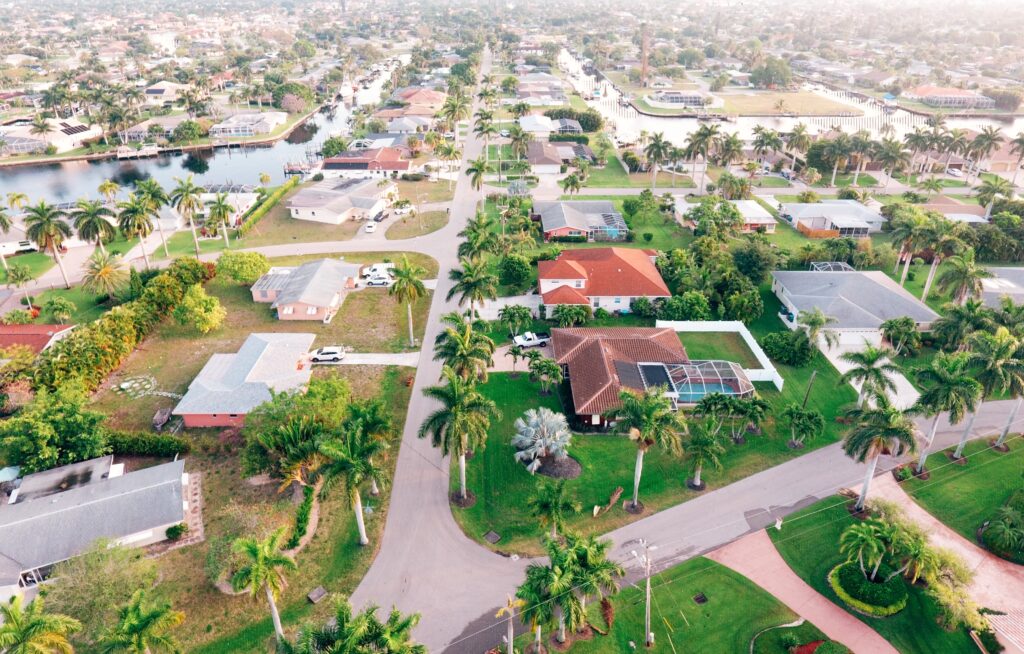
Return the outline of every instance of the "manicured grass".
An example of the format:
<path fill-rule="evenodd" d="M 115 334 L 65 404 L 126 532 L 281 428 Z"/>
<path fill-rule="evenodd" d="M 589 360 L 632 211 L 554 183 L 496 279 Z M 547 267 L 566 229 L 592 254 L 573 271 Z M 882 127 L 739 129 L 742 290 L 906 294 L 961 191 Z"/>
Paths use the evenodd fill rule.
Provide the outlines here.
<path fill-rule="evenodd" d="M 44 307 L 47 301 L 55 297 L 62 297 L 69 300 L 75 304 L 76 310 L 73 314 L 70 321 L 71 324 L 80 324 L 91 322 L 99 317 L 109 309 L 107 305 L 97 303 L 98 296 L 86 291 L 79 286 L 75 286 L 70 289 L 59 288 L 41 293 L 34 299 L 37 306 Z M 43 324 L 49 324 L 54 322 L 51 316 L 44 310 L 35 322 Z"/>
<path fill-rule="evenodd" d="M 926 482 L 913 477 L 903 484 L 904 489 L 927 511 L 971 542 L 975 542 L 976 530 L 987 520 L 991 519 L 1013 491 L 1021 487 L 1024 470 L 1024 442 L 1019 436 L 1009 441 L 1012 449 L 1009 453 L 1001 453 L 989 447 L 987 440 L 968 443 L 965 452 L 969 463 L 965 466 L 952 464 L 942 451 L 930 455 L 926 464 L 932 475 Z"/>
<path fill-rule="evenodd" d="M 794 572 L 818 592 L 875 630 L 904 654 L 967 653 L 978 651 L 965 631 L 946 632 L 936 624 L 937 604 L 918 586 L 908 586 L 909 598 L 906 608 L 896 615 L 886 618 L 867 617 L 846 608 L 845 604 L 837 598 L 826 580 L 827 573 L 844 559 L 837 549 L 840 533 L 855 520 L 848 512 L 841 497 L 831 497 L 811 505 L 787 518 L 781 530 L 768 529 L 769 534 L 781 555 Z"/>
<path fill-rule="evenodd" d="M 570 107 L 579 111 L 586 111 L 589 107 L 584 99 L 579 95 L 575 93 L 569 96 Z"/>
<path fill-rule="evenodd" d="M 946 194 L 947 197 L 955 199 L 963 203 L 968 204 L 979 206 L 982 205 L 980 201 L 976 196 L 967 194 Z"/>
<path fill-rule="evenodd" d="M 799 195 L 795 194 L 774 194 L 773 197 L 779 202 L 784 204 L 787 203 L 795 203 L 799 202 Z M 821 200 L 832 199 L 836 199 L 837 195 L 833 194 L 822 193 L 815 190 Z"/>
<path fill-rule="evenodd" d="M 848 187 L 853 185 L 854 174 L 841 172 L 836 175 L 835 187 Z M 857 187 L 873 187 L 878 185 L 877 179 L 868 173 L 861 173 L 858 177 Z M 814 186 L 820 188 L 826 188 L 830 187 L 831 177 L 831 170 L 821 171 L 822 177 Z"/>
<path fill-rule="evenodd" d="M 6 261 L 8 266 L 15 265 L 20 265 L 27 266 L 33 279 L 38 278 L 56 265 L 54 259 L 48 254 L 40 252 L 30 252 L 7 257 Z M 7 269 L 0 268 L 0 283 L 6 284 L 8 279 Z"/>
<path fill-rule="evenodd" d="M 434 181 L 427 180 L 415 181 L 396 180 L 396 184 L 398 188 L 400 198 L 409 200 L 415 204 L 419 202 L 429 203 L 450 201 L 454 195 L 454 184 L 449 188 L 448 180 Z"/>
<path fill-rule="evenodd" d="M 929 179 L 929 175 L 922 176 L 916 173 L 909 176 L 905 174 L 898 174 L 894 175 L 895 179 L 905 184 L 915 186 L 923 179 Z M 967 186 L 967 182 L 962 179 L 948 178 L 939 178 L 942 183 L 943 187 L 950 188 L 962 188 Z"/>
<path fill-rule="evenodd" d="M 751 639 L 761 630 L 795 621 L 798 616 L 766 592 L 741 575 L 711 560 L 701 557 L 684 562 L 652 578 L 652 625 L 657 651 L 700 652 L 749 652 Z M 571 651 L 580 654 L 618 654 L 631 651 L 630 641 L 642 647 L 645 609 L 643 587 L 638 585 L 627 588 L 614 598 L 615 620 L 610 634 L 575 644 Z M 784 632 L 794 633 L 802 644 L 825 638 L 823 634 L 809 622 L 800 627 L 770 631 L 757 639 L 755 653 L 783 652 L 773 647 Z M 597 602 L 592 602 L 589 621 L 604 627 Z M 701 592 L 708 600 L 700 606 L 692 599 Z M 529 634 L 520 638 L 521 647 L 529 642 Z"/>
<path fill-rule="evenodd" d="M 633 185 L 627 172 L 622 163 L 614 153 L 609 153 L 606 164 L 603 168 L 594 166 L 589 171 L 585 186 L 593 188 L 622 188 L 629 187 Z"/>
<path fill-rule="evenodd" d="M 496 169 L 496 166 L 499 159 L 499 150 L 501 155 L 500 158 L 503 161 L 507 161 L 514 160 L 516 157 L 510 144 L 490 144 L 488 147 L 488 160 L 492 163 L 492 167 Z"/>
<path fill-rule="evenodd" d="M 759 364 L 750 349 L 738 333 L 726 332 L 684 332 L 679 334 L 688 356 L 692 360 L 723 360 L 735 362 L 746 368 L 758 368 Z"/>
<path fill-rule="evenodd" d="M 292 218 L 289 214 L 286 204 L 289 198 L 300 190 L 302 184 L 288 193 L 241 238 L 231 240 L 231 247 L 250 247 L 293 242 L 297 243 L 350 240 L 358 230 L 362 223 L 355 221 L 347 221 L 337 226 Z M 175 234 L 175 240 L 183 237 L 188 249 L 182 254 L 191 254 L 194 250 L 190 232 Z M 211 240 L 208 246 L 201 240 L 200 246 L 218 250 L 223 248 L 223 239 Z"/>
<path fill-rule="evenodd" d="M 385 234 L 386 239 L 405 239 L 428 234 L 444 227 L 448 223 L 449 215 L 447 211 L 429 211 L 412 216 L 406 215 L 401 217 L 388 228 Z"/>
<path fill-rule="evenodd" d="M 579 243 L 567 243 L 559 244 L 567 248 L 586 247 L 638 247 L 663 251 L 686 247 L 694 238 L 691 231 L 682 227 L 672 216 L 656 211 L 642 211 L 631 217 L 624 215 L 623 202 L 632 196 L 613 195 L 601 196 L 580 196 L 562 195 L 561 200 L 578 200 L 591 201 L 602 200 L 612 202 L 618 211 L 622 212 L 627 223 L 634 236 L 634 241 L 609 243 L 605 242 Z M 643 233 L 649 233 L 653 236 L 650 241 L 645 240 Z"/>
<path fill-rule="evenodd" d="M 753 186 L 764 188 L 791 188 L 791 183 L 784 178 L 772 175 L 757 176 L 753 181 Z"/>

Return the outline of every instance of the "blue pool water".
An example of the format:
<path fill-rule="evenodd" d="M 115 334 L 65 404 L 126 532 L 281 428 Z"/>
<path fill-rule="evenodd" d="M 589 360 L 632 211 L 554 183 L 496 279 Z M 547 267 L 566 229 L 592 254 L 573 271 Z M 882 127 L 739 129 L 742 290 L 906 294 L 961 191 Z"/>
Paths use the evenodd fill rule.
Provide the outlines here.
<path fill-rule="evenodd" d="M 691 384 L 685 383 L 677 387 L 679 403 L 695 403 L 699 401 L 707 394 L 718 392 L 728 395 L 734 394 L 733 390 L 728 384 L 721 383 Z"/>

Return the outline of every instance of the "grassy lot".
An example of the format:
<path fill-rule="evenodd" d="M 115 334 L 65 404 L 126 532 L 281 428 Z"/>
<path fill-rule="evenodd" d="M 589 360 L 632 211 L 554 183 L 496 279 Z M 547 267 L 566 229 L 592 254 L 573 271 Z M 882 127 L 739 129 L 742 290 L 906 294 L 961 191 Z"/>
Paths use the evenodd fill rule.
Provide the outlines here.
<path fill-rule="evenodd" d="M 680 339 L 684 346 L 690 359 L 697 360 L 723 360 L 735 362 L 746 368 L 760 368 L 759 364 L 750 349 L 738 333 L 722 332 L 707 333 L 697 332 L 685 332 L 680 334 Z"/>
<path fill-rule="evenodd" d="M 451 201 L 454 195 L 454 183 L 449 190 L 449 184 L 447 180 L 437 181 L 423 180 L 414 182 L 398 180 L 396 182 L 400 198 L 409 200 L 415 204 L 421 202 L 430 203 Z"/>
<path fill-rule="evenodd" d="M 44 306 L 49 299 L 56 297 L 66 298 L 75 304 L 76 309 L 71 318 L 70 323 L 79 324 L 90 322 L 98 318 L 109 309 L 106 305 L 98 303 L 99 296 L 87 292 L 78 285 L 69 289 L 60 288 L 40 293 L 35 299 L 35 303 L 40 307 Z M 34 322 L 48 324 L 54 322 L 47 312 L 43 312 Z"/>
<path fill-rule="evenodd" d="M 592 167 L 589 171 L 585 186 L 593 188 L 621 188 L 633 186 L 630 177 L 620 160 L 615 156 L 609 155 L 606 164 L 603 168 L 596 167 Z"/>
<path fill-rule="evenodd" d="M 976 531 L 984 522 L 994 516 L 997 508 L 1003 505 L 1014 490 L 1021 488 L 1024 471 L 1024 444 L 1019 436 L 1010 442 L 1012 448 L 1009 453 L 1001 453 L 990 448 L 986 440 L 968 443 L 965 453 L 969 462 L 966 466 L 952 465 L 943 452 L 938 452 L 928 457 L 927 466 L 931 472 L 930 479 L 926 481 L 913 478 L 903 484 L 904 489 L 927 511 L 970 541 L 975 542 Z"/>
<path fill-rule="evenodd" d="M 311 332 L 317 335 L 314 347 L 338 344 L 348 345 L 361 352 L 399 352 L 408 348 L 406 308 L 387 295 L 387 289 L 371 288 L 349 293 L 339 313 L 329 325 L 314 321 L 278 321 L 269 305 L 253 302 L 249 288 L 218 278 L 208 284 L 207 291 L 218 298 L 228 313 L 222 328 L 201 336 L 169 319 L 162 323 L 106 382 L 95 397 L 97 408 L 108 415 L 113 426 L 125 429 L 148 429 L 153 415 L 158 409 L 175 405 L 175 399 L 150 395 L 130 400 L 112 390 L 125 379 L 145 375 L 155 378 L 158 390 L 182 394 L 213 352 L 236 352 L 249 334 L 255 332 Z M 421 338 L 430 301 L 430 293 L 414 306 L 414 322 L 416 335 Z M 291 257 L 271 260 L 274 265 L 292 265 L 319 257 Z M 347 260 L 358 262 L 379 261 L 384 257 L 372 254 L 350 255 Z M 436 276 L 437 264 L 427 256 L 409 257 L 423 265 L 428 261 L 433 264 L 432 274 Z"/>
<path fill-rule="evenodd" d="M 37 278 L 55 266 L 56 264 L 53 258 L 48 254 L 40 252 L 28 252 L 7 257 L 7 262 L 8 266 L 17 264 L 28 267 L 33 279 Z M 0 268 L 0 283 L 7 283 L 7 270 Z"/>
<path fill-rule="evenodd" d="M 507 144 L 497 145 L 499 144 L 490 144 L 488 147 L 488 160 L 496 165 L 499 158 L 499 150 L 500 152 L 500 159 L 503 161 L 508 161 L 516 159 L 515 153 L 513 151 L 511 145 Z"/>
<path fill-rule="evenodd" d="M 575 93 L 569 96 L 570 107 L 578 111 L 586 111 L 589 107 L 584 99 L 579 95 Z"/>
<path fill-rule="evenodd" d="M 967 653 L 978 651 L 965 631 L 947 632 L 936 624 L 937 604 L 918 586 L 908 586 L 909 598 L 906 608 L 896 615 L 883 619 L 863 616 L 846 607 L 836 596 L 826 580 L 827 573 L 843 559 L 838 550 L 838 539 L 843 529 L 854 522 L 840 497 L 831 497 L 811 505 L 789 517 L 780 531 L 769 528 L 768 532 L 782 557 L 798 576 L 831 601 L 875 630 L 904 654 Z"/>
<path fill-rule="evenodd" d="M 411 238 L 424 235 L 439 230 L 448 223 L 449 215 L 447 211 L 428 211 L 412 216 L 406 215 L 401 217 L 388 228 L 385 234 L 386 238 L 391 240 Z"/>
<path fill-rule="evenodd" d="M 968 194 L 946 194 L 946 197 L 952 198 L 966 204 L 968 204 L 980 206 L 981 204 L 980 200 L 976 196 Z"/>
<path fill-rule="evenodd" d="M 662 214 L 657 211 L 642 211 L 632 217 L 624 217 L 635 238 L 632 242 L 610 243 L 601 242 L 585 243 L 568 243 L 560 244 L 568 248 L 585 247 L 607 247 L 611 245 L 625 247 L 640 247 L 658 250 L 668 250 L 686 247 L 693 239 L 692 232 L 680 226 L 673 217 Z M 633 196 L 612 195 L 600 196 L 578 196 L 562 195 L 560 200 L 611 201 L 619 212 L 623 212 L 623 201 Z M 651 241 L 644 240 L 643 233 L 652 233 Z"/>
<path fill-rule="evenodd" d="M 228 545 L 231 539 L 242 533 L 262 535 L 281 525 L 290 528 L 294 521 L 295 507 L 289 495 L 276 493 L 276 484 L 252 486 L 243 479 L 238 454 L 231 445 L 205 436 L 188 460 L 188 470 L 202 472 L 206 542 L 176 550 L 156 560 L 162 577 L 157 593 L 188 616 L 182 627 L 175 631 L 185 651 L 213 654 L 265 652 L 273 630 L 265 602 L 222 594 L 212 586 L 205 571 L 210 550 Z M 314 539 L 298 556 L 299 569 L 287 575 L 288 585 L 278 603 L 286 630 L 292 633 L 303 620 L 325 621 L 332 612 L 332 601 L 313 606 L 304 595 L 321 584 L 334 596 L 350 595 L 370 564 L 379 545 L 386 516 L 389 488 L 385 486 L 381 495 L 374 498 L 364 491 L 364 503 L 368 500 L 375 512 L 366 519 L 371 546 L 359 547 L 354 517 L 342 492 L 336 491 L 321 505 L 320 520 Z M 411 390 L 402 383 L 406 370 L 379 366 L 347 366 L 330 369 L 329 373 L 347 378 L 352 386 L 354 398 L 380 394 L 392 410 L 396 426 L 403 424 Z M 396 456 L 390 456 L 387 463 L 392 473 Z"/>
<path fill-rule="evenodd" d="M 232 242 L 232 247 L 251 247 L 292 242 L 316 242 L 346 240 L 351 239 L 359 229 L 360 223 L 353 221 L 347 221 L 338 226 L 296 219 L 290 217 L 286 204 L 288 199 L 303 187 L 299 186 L 286 195 L 242 238 Z M 191 234 L 187 233 L 176 234 L 174 238 L 185 237 L 189 249 L 182 254 L 192 254 Z M 218 239 L 219 246 L 211 242 L 209 247 L 219 250 L 223 245 L 223 239 Z M 206 245 L 201 240 L 201 246 Z"/>
<path fill-rule="evenodd" d="M 848 187 L 853 185 L 854 174 L 841 172 L 836 175 L 835 187 Z M 873 187 L 878 185 L 877 179 L 868 173 L 861 173 L 858 177 L 857 187 Z M 829 188 L 831 180 L 831 170 L 821 171 L 822 177 L 813 187 L 822 188 Z"/>
<path fill-rule="evenodd" d="M 686 561 L 652 578 L 652 624 L 657 651 L 702 652 L 748 652 L 752 638 L 763 629 L 796 621 L 796 614 L 743 576 L 711 560 L 702 557 Z M 631 652 L 629 642 L 642 643 L 644 627 L 644 595 L 642 587 L 634 586 L 623 590 L 613 601 L 616 610 L 614 625 L 610 635 L 575 644 L 571 651 L 577 654 L 606 654 Z M 807 623 L 799 627 L 769 631 L 757 639 L 754 653 L 784 652 L 778 640 L 785 632 L 794 633 L 802 644 L 826 638 L 814 625 Z M 595 601 L 589 620 L 598 625 L 604 624 Z M 698 605 L 692 598 L 702 593 L 708 598 L 706 604 Z M 530 636 L 523 636 L 520 643 L 525 646 Z"/>
<path fill-rule="evenodd" d="M 790 188 L 792 185 L 784 178 L 772 175 L 764 175 L 756 177 L 753 181 L 753 186 L 763 188 Z"/>
<path fill-rule="evenodd" d="M 908 176 L 904 173 L 899 173 L 893 176 L 897 180 L 903 183 L 916 186 L 918 182 L 922 179 L 922 176 L 916 173 Z M 963 188 L 968 185 L 963 179 L 947 178 L 939 178 L 944 188 Z M 927 179 L 931 176 L 926 174 L 923 178 Z"/>
<path fill-rule="evenodd" d="M 854 107 L 837 102 L 810 91 L 787 92 L 767 91 L 750 91 L 739 93 L 718 94 L 724 102 L 723 111 L 728 114 L 751 115 L 776 115 L 793 113 L 803 115 L 833 115 L 839 113 L 863 113 Z M 785 104 L 780 110 L 777 105 L 781 100 Z"/>

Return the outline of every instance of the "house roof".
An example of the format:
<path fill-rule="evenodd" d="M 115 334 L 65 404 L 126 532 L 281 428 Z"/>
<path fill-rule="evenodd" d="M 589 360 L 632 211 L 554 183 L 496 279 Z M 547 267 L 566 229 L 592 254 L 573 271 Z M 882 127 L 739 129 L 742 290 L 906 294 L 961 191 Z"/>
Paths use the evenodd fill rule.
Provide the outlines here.
<path fill-rule="evenodd" d="M 610 247 L 578 249 L 563 251 L 555 261 L 538 261 L 538 280 L 553 279 L 584 279 L 584 286 L 579 292 L 588 297 L 669 297 L 671 294 L 652 260 L 650 251 L 631 248 Z"/>
<path fill-rule="evenodd" d="M 311 370 L 309 365 L 300 365 L 301 360 L 309 351 L 315 338 L 313 333 L 252 333 L 246 340 L 237 353 L 215 353 L 191 383 L 185 395 L 173 411 L 174 415 L 238 414 L 242 416 L 271 398 L 270 391 L 281 392 L 299 389 L 309 381 Z"/>
<path fill-rule="evenodd" d="M 519 125 L 525 132 L 551 132 L 557 129 L 555 122 L 549 117 L 539 114 L 529 114 L 519 118 Z"/>
<path fill-rule="evenodd" d="M 299 303 L 321 307 L 335 306 L 341 292 L 353 285 L 353 280 L 359 277 L 360 265 L 327 258 L 308 262 L 296 267 L 274 267 L 253 285 L 252 290 L 277 290 L 278 294 L 271 307 Z"/>
<path fill-rule="evenodd" d="M 327 210 L 339 214 L 352 208 L 371 210 L 388 190 L 379 186 L 379 181 L 374 179 L 331 179 L 319 183 L 314 186 L 301 189 L 289 199 L 286 205 L 288 209 L 318 209 Z"/>
<path fill-rule="evenodd" d="M 542 295 L 543 304 L 548 305 L 560 305 L 564 304 L 571 305 L 576 304 L 589 306 L 590 302 L 588 298 L 579 291 L 568 285 L 562 285 Z"/>
<path fill-rule="evenodd" d="M 621 215 L 610 201 L 558 201 L 556 202 L 536 202 L 534 206 L 534 213 L 540 215 L 544 231 L 549 231 L 567 227 L 585 231 L 590 228 L 594 219 L 587 217 L 591 216 L 600 217 L 606 215 Z"/>
<path fill-rule="evenodd" d="M 744 220 L 745 224 L 773 224 L 777 222 L 772 215 L 762 206 L 755 200 L 732 200 L 731 202 L 737 209 Z"/>
<path fill-rule="evenodd" d="M 41 498 L 29 499 L 0 507 L 0 584 L 17 579 L 17 573 L 65 560 L 79 554 L 100 538 L 117 539 L 151 529 L 179 522 L 184 519 L 184 497 L 182 480 L 184 461 L 179 460 L 113 477 L 105 476 Z M 46 475 L 61 474 L 62 469 L 41 473 Z M 21 484 L 30 483 L 33 475 L 28 475 Z"/>
<path fill-rule="evenodd" d="M 5 348 L 17 345 L 22 345 L 30 348 L 33 352 L 38 353 L 45 349 L 54 339 L 59 339 L 75 328 L 73 325 L 51 325 L 29 324 L 27 325 L 0 325 L 0 348 Z"/>
<path fill-rule="evenodd" d="M 993 277 L 982 280 L 983 289 L 982 298 L 986 305 L 993 307 L 999 307 L 1002 297 L 1010 297 L 1016 304 L 1024 303 L 1024 268 L 1018 267 L 992 267 L 987 270 L 992 273 Z"/>
<path fill-rule="evenodd" d="M 928 85 L 919 86 L 904 93 L 906 95 L 921 97 L 938 96 L 980 97 L 982 95 L 970 90 L 953 87 L 949 87 Z"/>
<path fill-rule="evenodd" d="M 334 157 L 325 159 L 323 165 L 325 170 L 338 169 L 405 170 L 409 168 L 410 162 L 402 158 L 402 153 L 399 149 L 391 147 L 382 147 L 357 150 L 352 150 L 340 153 Z"/>
<path fill-rule="evenodd" d="M 526 157 L 528 162 L 532 165 L 561 165 L 563 160 L 559 151 L 555 145 L 546 141 L 530 141 L 527 146 L 527 152 Z"/>
<path fill-rule="evenodd" d="M 798 311 L 811 311 L 818 307 L 827 315 L 836 319 L 835 328 L 844 329 L 877 329 L 888 319 L 908 316 L 918 323 L 932 323 L 939 315 L 880 271 L 776 271 L 771 274 L 784 289 L 789 299 Z"/>
<path fill-rule="evenodd" d="M 633 371 L 637 363 L 687 363 L 689 358 L 676 332 L 667 328 L 651 328 L 625 327 L 621 328 L 576 328 L 552 330 L 552 344 L 554 357 L 559 364 L 567 365 L 575 413 L 579 415 L 600 414 L 619 406 L 619 393 L 623 386 L 637 388 L 634 376 L 624 375 L 624 371 Z"/>

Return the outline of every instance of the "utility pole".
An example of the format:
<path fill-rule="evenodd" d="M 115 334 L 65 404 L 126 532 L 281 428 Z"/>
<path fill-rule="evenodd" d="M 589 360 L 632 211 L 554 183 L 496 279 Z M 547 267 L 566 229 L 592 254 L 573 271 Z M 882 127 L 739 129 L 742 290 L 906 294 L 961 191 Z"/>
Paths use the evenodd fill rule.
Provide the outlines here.
<path fill-rule="evenodd" d="M 649 648 L 654 646 L 654 635 L 651 629 L 651 575 L 652 561 L 650 553 L 657 549 L 657 546 L 651 545 L 644 539 L 641 538 L 636 541 L 642 549 L 642 554 L 635 550 L 631 550 L 631 554 L 643 567 L 645 579 L 645 646 Z"/>

